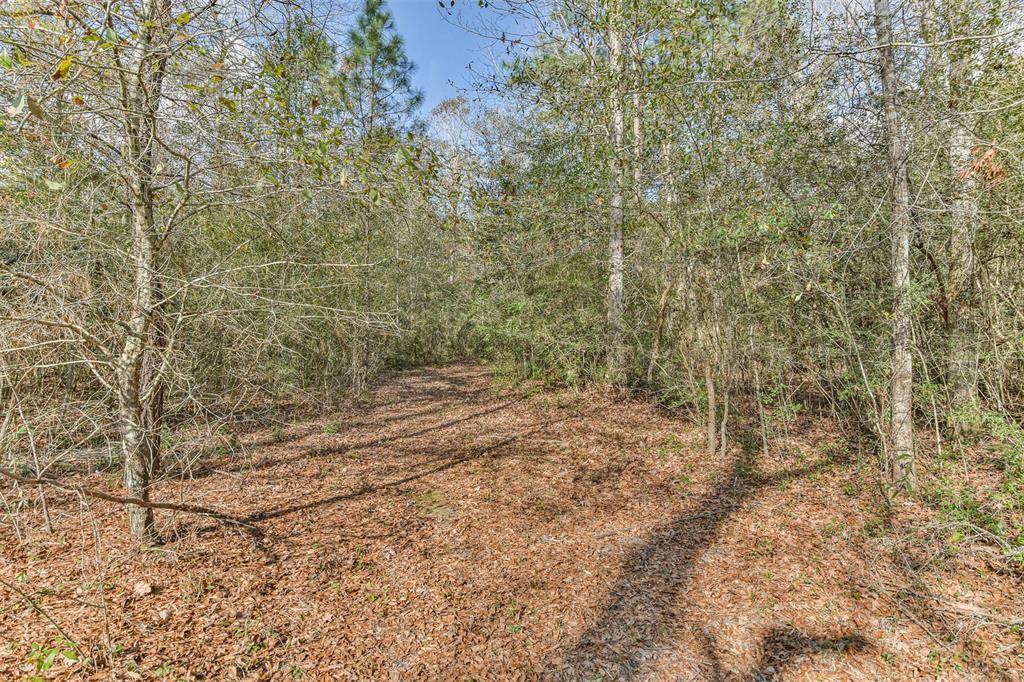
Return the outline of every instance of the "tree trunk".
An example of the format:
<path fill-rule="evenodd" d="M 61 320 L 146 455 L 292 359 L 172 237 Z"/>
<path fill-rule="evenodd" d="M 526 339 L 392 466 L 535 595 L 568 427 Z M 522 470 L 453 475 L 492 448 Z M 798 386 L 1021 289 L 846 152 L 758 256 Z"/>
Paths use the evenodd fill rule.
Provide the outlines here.
<path fill-rule="evenodd" d="M 913 375 L 911 337 L 910 264 L 911 223 L 909 181 L 906 164 L 906 154 L 898 107 L 898 83 L 896 74 L 892 30 L 892 21 L 889 0 L 875 0 L 875 28 L 879 44 L 880 76 L 882 88 L 883 119 L 888 143 L 888 157 L 892 188 L 892 278 L 894 293 L 892 333 L 893 341 L 893 361 L 891 381 L 891 428 L 892 450 L 888 467 L 891 483 L 895 486 L 912 490 L 916 485 L 915 474 L 913 420 Z"/>
<path fill-rule="evenodd" d="M 952 407 L 957 411 L 977 403 L 977 383 L 978 375 L 976 330 L 973 314 L 975 298 L 975 258 L 973 245 L 978 215 L 976 180 L 972 171 L 972 138 L 965 121 L 961 120 L 954 125 L 950 141 L 950 164 L 957 187 L 952 202 L 952 220 L 950 245 L 951 257 L 947 291 L 952 331 L 949 365 L 949 379 L 952 386 Z"/>
<path fill-rule="evenodd" d="M 675 177 L 671 163 L 671 144 L 666 141 L 662 147 L 662 160 L 665 176 L 661 190 L 663 203 L 667 214 L 667 227 L 663 242 L 663 292 L 659 300 L 658 318 L 656 324 L 656 331 L 646 372 L 646 380 L 648 384 L 652 381 L 659 360 L 665 331 L 671 334 L 675 307 L 671 305 L 672 292 L 681 278 L 678 269 L 679 265 L 674 260 L 674 229 Z M 670 270 L 672 275 L 665 275 L 664 270 Z M 640 131 L 636 129 L 634 134 L 638 136 Z"/>
<path fill-rule="evenodd" d="M 658 311 L 655 332 L 650 356 L 645 376 L 649 385 L 653 380 L 654 372 L 657 366 L 659 360 L 669 301 L 672 291 L 675 286 L 675 280 L 670 280 L 663 290 L 659 300 Z"/>
<path fill-rule="evenodd" d="M 976 301 L 975 290 L 975 264 L 974 243 L 979 213 L 976 175 L 973 168 L 973 115 L 966 112 L 971 108 L 965 94 L 973 79 L 972 56 L 961 43 L 953 43 L 945 48 L 949 51 L 946 61 L 949 68 L 949 103 L 951 118 L 949 146 L 949 161 L 954 190 L 951 202 L 950 264 L 947 291 L 951 326 L 948 377 L 952 390 L 952 406 L 954 415 L 977 403 L 977 336 L 973 310 Z"/>
<path fill-rule="evenodd" d="M 165 386 L 164 377 L 166 356 L 169 346 L 169 331 L 163 303 L 164 288 L 159 273 L 161 268 L 157 262 L 153 285 L 153 294 L 154 304 L 149 336 L 149 347 L 144 355 L 141 370 L 142 414 L 142 426 L 150 441 L 147 467 L 151 478 L 155 478 L 161 471 L 161 458 L 162 430 L 164 422 L 164 408 Z"/>
<path fill-rule="evenodd" d="M 130 497 L 148 501 L 153 475 L 159 467 L 161 430 L 163 419 L 163 355 L 167 345 L 167 329 L 161 316 L 162 294 L 159 277 L 162 236 L 157 226 L 154 210 L 154 158 L 157 141 L 157 117 L 161 102 L 171 15 L 170 0 L 147 0 L 143 6 L 144 26 L 137 45 L 136 68 L 126 108 L 127 164 L 131 179 L 130 186 L 132 265 L 134 269 L 134 288 L 131 312 L 126 324 L 126 337 L 116 368 L 117 387 L 125 486 Z M 134 539 L 145 544 L 156 540 L 152 508 L 138 505 L 128 505 L 131 532 Z"/>
<path fill-rule="evenodd" d="M 707 436 L 706 449 L 709 460 L 716 455 L 717 449 L 717 408 L 713 372 L 709 358 L 705 363 L 705 380 L 707 396 L 707 417 L 706 432 Z"/>
<path fill-rule="evenodd" d="M 365 391 L 368 384 L 370 355 L 370 327 L 368 323 L 355 325 L 351 361 L 352 389 L 355 394 L 361 396 Z M 363 258 L 364 268 L 360 272 L 359 301 L 361 308 L 365 312 L 370 310 L 371 289 L 369 280 L 370 272 L 371 246 L 371 226 L 369 214 L 372 207 L 367 205 L 366 212 L 362 217 L 363 225 Z"/>
<path fill-rule="evenodd" d="M 155 276 L 157 265 L 156 246 L 152 237 L 152 213 L 141 200 L 133 205 L 132 230 L 135 295 L 125 341 L 117 368 L 118 399 L 125 486 L 129 496 L 148 501 L 152 474 L 159 459 L 159 424 L 162 420 L 162 391 L 157 385 L 155 393 L 146 391 L 147 381 L 154 378 L 145 376 L 144 368 L 153 366 L 160 359 L 152 357 L 153 351 L 150 342 L 154 318 L 157 314 Z M 154 517 L 151 508 L 128 504 L 132 536 L 139 542 L 155 541 Z M 136 181 L 133 193 L 145 188 Z M 140 191 L 139 196 L 146 196 L 146 191 Z"/>
<path fill-rule="evenodd" d="M 608 381 L 613 386 L 624 386 L 626 377 L 626 349 L 623 325 L 625 299 L 624 294 L 624 247 L 623 240 L 625 171 L 622 155 L 624 140 L 624 118 L 623 103 L 621 10 L 616 1 L 609 19 L 609 34 L 608 39 L 611 86 L 611 137 L 612 149 L 610 165 L 611 180 L 609 228 L 609 284 L 607 308 L 608 330 Z"/>
<path fill-rule="evenodd" d="M 633 76 L 632 80 L 633 88 L 632 98 L 633 110 L 632 133 L 633 152 L 632 156 L 634 192 L 638 203 L 643 204 L 643 154 L 644 150 L 642 118 L 643 109 L 640 91 L 642 86 L 643 70 L 643 50 L 642 37 L 637 37 L 636 54 L 632 61 Z"/>

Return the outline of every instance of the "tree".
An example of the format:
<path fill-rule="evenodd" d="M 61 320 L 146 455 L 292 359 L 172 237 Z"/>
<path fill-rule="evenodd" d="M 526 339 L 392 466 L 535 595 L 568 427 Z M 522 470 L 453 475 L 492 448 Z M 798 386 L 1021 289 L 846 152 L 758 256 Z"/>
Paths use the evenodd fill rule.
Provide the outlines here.
<path fill-rule="evenodd" d="M 132 251 L 135 287 L 121 353 L 114 365 L 122 433 L 122 449 L 125 466 L 125 487 L 129 494 L 144 500 L 149 500 L 150 482 L 159 465 L 164 393 L 162 361 L 167 344 L 167 324 L 164 316 L 165 290 L 161 277 L 163 271 L 161 249 L 167 237 L 157 223 L 155 199 L 159 117 L 163 102 L 164 81 L 170 56 L 174 17 L 170 0 L 145 0 L 135 33 L 137 37 L 132 48 L 135 54 L 130 77 L 123 78 L 126 140 L 124 160 L 129 170 L 127 178 L 130 210 Z M 130 505 L 131 534 L 140 541 L 155 540 L 152 508 Z M 120 65 L 128 66 L 124 60 L 116 60 Z"/>
<path fill-rule="evenodd" d="M 20 321 L 69 351 L 113 396 L 128 497 L 147 502 L 160 465 L 167 381 L 178 373 L 175 358 L 185 319 L 183 305 L 190 293 L 217 280 L 217 269 L 197 274 L 200 255 L 184 245 L 203 218 L 219 207 L 244 204 L 241 187 L 250 187 L 256 158 L 273 159 L 274 150 L 265 149 L 269 127 L 260 90 L 252 86 L 259 69 L 255 58 L 275 20 L 260 2 L 225 14 L 214 4 L 190 0 L 148 0 L 113 4 L 96 0 L 54 10 L 48 3 L 32 2 L 23 12 L 3 13 L 0 37 L 18 58 L 10 63 L 11 78 L 4 83 L 17 104 L 9 110 L 34 151 L 51 159 L 50 166 L 25 167 L 17 180 L 23 188 L 38 182 L 40 174 L 61 202 L 52 202 L 65 238 L 84 262 L 55 251 L 36 265 L 39 294 L 8 319 Z M 156 540 L 152 507 L 130 504 L 131 534 L 142 543 Z M 50 223 L 28 219 L 23 237 L 52 243 Z M 73 278 L 89 283 L 77 292 L 67 286 Z"/>
<path fill-rule="evenodd" d="M 623 386 L 626 380 L 626 345 L 623 328 L 625 303 L 624 284 L 624 246 L 623 242 L 625 178 L 626 172 L 624 122 L 625 77 L 623 71 L 623 13 L 618 0 L 609 0 L 607 15 L 607 39 L 610 86 L 608 95 L 610 118 L 608 127 L 610 151 L 609 158 L 609 232 L 608 255 L 609 261 L 607 314 L 609 334 L 608 345 L 608 380 L 614 386 Z"/>
<path fill-rule="evenodd" d="M 891 384 L 891 428 L 892 448 L 889 475 L 894 485 L 911 489 L 915 487 L 913 416 L 913 378 L 910 252 L 912 224 L 906 150 L 899 109 L 899 82 L 897 77 L 891 12 L 888 0 L 875 0 L 874 10 L 875 32 L 878 40 L 879 72 L 881 83 L 882 114 L 887 142 L 892 202 L 891 226 L 893 302 L 892 340 L 893 346 Z"/>
<path fill-rule="evenodd" d="M 348 33 L 348 53 L 343 61 L 343 89 L 356 134 L 361 142 L 361 156 L 367 160 L 382 161 L 387 152 L 395 147 L 403 133 L 411 133 L 416 128 L 413 116 L 422 101 L 422 94 L 412 87 L 411 75 L 415 67 L 406 56 L 401 36 L 396 32 L 393 18 L 381 0 L 365 0 L 354 27 Z M 353 332 L 354 341 L 351 358 L 351 371 L 354 389 L 358 393 L 365 389 L 371 353 L 370 329 L 357 327 Z M 368 268 L 371 263 L 371 239 L 374 228 L 371 214 L 379 194 L 379 187 L 373 187 L 363 211 L 362 221 L 363 261 Z M 367 275 L 360 282 L 360 304 L 364 308 L 370 305 L 369 280 Z"/>
<path fill-rule="evenodd" d="M 396 136 L 408 131 L 414 125 L 413 116 L 422 102 L 422 93 L 412 87 L 411 76 L 415 68 L 406 55 L 402 38 L 396 31 L 393 18 L 382 0 L 365 0 L 354 27 L 348 33 L 348 52 L 343 61 L 343 84 L 349 108 L 359 135 L 366 140 L 372 140 L 380 133 L 385 131 Z"/>

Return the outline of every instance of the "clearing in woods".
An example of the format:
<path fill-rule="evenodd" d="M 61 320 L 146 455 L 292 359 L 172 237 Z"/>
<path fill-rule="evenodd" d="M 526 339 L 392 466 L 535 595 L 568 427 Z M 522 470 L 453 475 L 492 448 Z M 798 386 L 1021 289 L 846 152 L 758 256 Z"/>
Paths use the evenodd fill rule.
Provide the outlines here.
<path fill-rule="evenodd" d="M 367 402 L 316 421 L 243 435 L 244 456 L 215 458 L 180 481 L 164 481 L 155 499 L 176 497 L 230 512 L 253 524 L 246 534 L 190 515 L 158 515 L 166 545 L 139 555 L 125 535 L 123 509 L 50 490 L 54 535 L 32 520 L 31 543 L 18 541 L 9 523 L 0 528 L 5 583 L 0 621 L 0 633 L 13 644 L 0 650 L 0 669 L 22 676 L 33 669 L 28 644 L 60 646 L 59 626 L 92 661 L 53 666 L 53 677 L 223 679 L 227 677 L 333 679 L 893 679 L 898 678 L 1015 679 L 1010 652 L 981 626 L 966 630 L 949 605 L 966 590 L 983 613 L 1020 611 L 1017 579 L 937 564 L 910 579 L 907 567 L 922 561 L 902 552 L 898 535 L 882 523 L 870 460 L 849 457 L 825 428 L 801 423 L 802 440 L 763 457 L 758 439 L 737 434 L 725 453 L 708 461 L 698 427 L 641 402 L 622 402 L 597 393 L 534 393 L 495 389 L 486 369 L 456 365 L 401 373 L 382 383 Z M 116 472 L 81 478 L 92 486 L 114 489 Z M 923 512 L 909 506 L 895 511 L 898 516 Z"/>

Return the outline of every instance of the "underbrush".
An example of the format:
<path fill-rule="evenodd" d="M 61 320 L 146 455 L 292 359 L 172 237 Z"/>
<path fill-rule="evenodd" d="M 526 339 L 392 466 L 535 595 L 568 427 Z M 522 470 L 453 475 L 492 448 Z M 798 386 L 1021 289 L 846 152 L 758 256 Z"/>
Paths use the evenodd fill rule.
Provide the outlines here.
<path fill-rule="evenodd" d="M 1004 415 L 986 412 L 979 421 L 983 429 L 972 442 L 949 448 L 936 460 L 935 475 L 922 492 L 924 501 L 939 513 L 938 524 L 949 547 L 955 551 L 963 551 L 977 544 L 994 547 L 1007 567 L 1015 571 L 1024 570 L 1024 428 Z"/>

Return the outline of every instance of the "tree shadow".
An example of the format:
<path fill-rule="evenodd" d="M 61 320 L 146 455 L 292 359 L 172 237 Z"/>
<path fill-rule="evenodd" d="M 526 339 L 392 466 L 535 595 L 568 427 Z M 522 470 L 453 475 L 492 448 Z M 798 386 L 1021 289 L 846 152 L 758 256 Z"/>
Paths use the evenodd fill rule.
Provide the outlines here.
<path fill-rule="evenodd" d="M 772 629 L 762 638 L 761 645 L 762 652 L 759 660 L 754 669 L 746 678 L 752 682 L 768 682 L 781 679 L 782 673 L 786 667 L 801 657 L 829 652 L 843 654 L 847 652 L 859 652 L 869 648 L 869 641 L 858 633 L 833 638 L 809 636 L 793 628 L 777 628 Z"/>
<path fill-rule="evenodd" d="M 652 533 L 652 538 L 629 555 L 620 576 L 609 592 L 605 605 L 592 625 L 569 646 L 556 652 L 545 667 L 547 679 L 632 679 L 648 664 L 657 659 L 669 629 L 680 623 L 683 609 L 677 606 L 678 597 L 690 579 L 699 556 L 716 541 L 724 521 L 757 491 L 782 481 L 802 477 L 836 464 L 836 459 L 824 459 L 811 465 L 769 474 L 760 474 L 756 469 L 756 446 L 750 445 L 741 449 L 728 471 L 720 475 L 712 490 L 697 500 L 690 513 L 681 515 L 664 524 Z M 831 640 L 811 637 L 793 631 L 773 630 L 763 641 L 762 663 L 748 679 L 766 679 L 763 672 L 778 661 L 778 669 L 800 653 L 864 645 L 857 634 Z M 703 628 L 695 628 L 705 657 L 704 666 L 711 679 L 730 679 L 717 655 L 713 639 Z"/>
<path fill-rule="evenodd" d="M 252 524 L 336 504 L 340 502 L 351 500 L 401 486 L 432 475 L 444 472 L 467 462 L 479 459 L 519 440 L 542 431 L 554 424 L 587 416 L 588 413 L 566 415 L 537 423 L 521 431 L 484 446 L 472 450 L 459 456 L 444 458 L 442 462 L 398 478 L 379 483 L 366 484 L 350 492 L 330 496 L 316 500 L 274 509 L 259 511 L 243 519 L 247 523 Z M 435 462 L 442 457 L 436 457 L 431 460 Z"/>
<path fill-rule="evenodd" d="M 254 462 L 240 462 L 220 467 L 210 464 L 202 465 L 186 476 L 178 476 L 192 480 L 203 478 L 213 475 L 253 473 L 300 461 L 328 457 L 333 455 L 356 452 L 422 436 L 434 432 L 443 430 L 486 416 L 502 411 L 522 401 L 522 397 L 498 404 L 495 406 L 415 430 L 334 447 L 307 448 L 290 457 L 266 457 Z"/>

